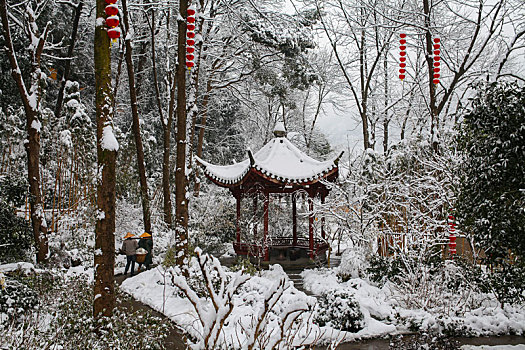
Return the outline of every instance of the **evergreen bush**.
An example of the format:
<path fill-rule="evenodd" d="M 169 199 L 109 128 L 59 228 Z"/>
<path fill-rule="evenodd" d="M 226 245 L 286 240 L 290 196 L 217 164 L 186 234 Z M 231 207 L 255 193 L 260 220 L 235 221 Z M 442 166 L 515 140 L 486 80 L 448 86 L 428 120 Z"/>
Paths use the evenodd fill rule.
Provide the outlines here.
<path fill-rule="evenodd" d="M 353 294 L 345 290 L 329 290 L 321 295 L 318 300 L 316 311 L 315 321 L 319 326 L 323 326 L 327 325 L 344 331 L 357 332 L 364 327 L 364 317 L 360 309 L 360 305 L 354 297 Z"/>

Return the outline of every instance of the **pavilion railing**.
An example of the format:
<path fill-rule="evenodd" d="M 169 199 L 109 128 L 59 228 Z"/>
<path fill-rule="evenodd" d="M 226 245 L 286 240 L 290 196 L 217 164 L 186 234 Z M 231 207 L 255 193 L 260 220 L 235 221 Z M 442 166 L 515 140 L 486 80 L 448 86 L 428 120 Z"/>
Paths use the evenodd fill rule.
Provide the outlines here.
<path fill-rule="evenodd" d="M 295 243 L 292 237 L 271 237 L 268 241 L 268 248 L 299 248 L 309 250 L 310 247 L 309 238 L 297 238 Z M 239 255 L 263 256 L 264 249 L 263 245 L 243 242 L 234 242 L 234 250 Z M 319 239 L 314 239 L 314 255 L 317 255 L 326 251 L 329 247 L 326 241 Z"/>

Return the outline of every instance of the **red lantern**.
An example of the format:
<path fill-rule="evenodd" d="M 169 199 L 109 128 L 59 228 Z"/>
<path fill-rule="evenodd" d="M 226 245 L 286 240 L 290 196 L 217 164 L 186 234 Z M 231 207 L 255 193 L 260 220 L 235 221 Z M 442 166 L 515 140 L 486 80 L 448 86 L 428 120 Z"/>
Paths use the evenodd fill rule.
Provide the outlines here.
<path fill-rule="evenodd" d="M 194 55 L 192 54 L 187 54 L 186 57 L 187 60 L 190 61 L 194 60 Z"/>
<path fill-rule="evenodd" d="M 439 61 L 440 60 L 440 56 L 435 56 L 434 59 L 434 61 Z"/>
<path fill-rule="evenodd" d="M 437 85 L 439 84 L 439 79 L 434 79 L 433 82 L 436 86 Z"/>
<path fill-rule="evenodd" d="M 407 67 L 406 66 L 406 63 L 400 63 L 400 67 L 403 68 Z"/>
<path fill-rule="evenodd" d="M 187 33 L 187 37 L 189 38 L 193 38 L 195 37 L 195 33 L 194 32 L 188 31 Z"/>
<path fill-rule="evenodd" d="M 194 9 L 189 8 L 188 10 L 187 8 L 187 14 L 190 16 L 196 15 L 194 14 L 196 13 Z"/>
<path fill-rule="evenodd" d="M 400 57 L 400 62 L 405 62 L 406 61 L 406 57 Z"/>
<path fill-rule="evenodd" d="M 440 72 L 440 68 L 436 68 L 438 67 L 434 68 L 433 67 L 433 71 L 436 73 Z"/>
<path fill-rule="evenodd" d="M 113 4 L 114 4 L 118 1 L 116 0 L 105 0 L 106 4 L 110 5 Z"/>
<path fill-rule="evenodd" d="M 400 52 L 400 56 L 405 56 L 406 54 L 406 52 L 402 51 Z"/>
<path fill-rule="evenodd" d="M 402 51 L 406 50 L 406 46 L 400 46 L 400 50 L 404 50 Z"/>
<path fill-rule="evenodd" d="M 402 33 L 400 35 L 401 38 L 405 38 L 406 36 L 406 34 Z"/>
<path fill-rule="evenodd" d="M 440 62 L 434 62 L 433 66 L 434 64 L 434 67 L 439 67 L 440 66 Z"/>
<path fill-rule="evenodd" d="M 404 74 L 400 74 L 399 77 L 402 81 L 405 77 L 405 75 Z"/>
<path fill-rule="evenodd" d="M 434 38 L 434 43 L 439 43 L 440 41 L 440 39 L 438 38 Z"/>
<path fill-rule="evenodd" d="M 191 39 L 187 39 L 187 45 L 190 46 L 194 46 L 195 44 L 195 40 Z"/>
<path fill-rule="evenodd" d="M 111 16 L 106 19 L 106 25 L 109 27 L 113 28 L 118 26 L 119 24 L 119 20 L 117 16 Z"/>
<path fill-rule="evenodd" d="M 186 49 L 186 50 L 188 53 L 192 53 L 196 50 L 194 49 L 196 48 L 188 46 Z"/>
<path fill-rule="evenodd" d="M 400 70 L 399 68 L 399 73 L 403 74 L 407 71 L 405 69 L 401 68 Z"/>
<path fill-rule="evenodd" d="M 433 77 L 434 79 L 438 79 L 440 76 L 440 74 L 434 74 Z"/>
<path fill-rule="evenodd" d="M 187 18 L 187 22 L 190 23 L 194 23 L 195 21 L 195 17 L 189 16 Z"/>
<path fill-rule="evenodd" d="M 109 5 L 105 7 L 105 13 L 109 16 L 114 16 L 118 14 L 118 7 L 114 5 Z"/>
<path fill-rule="evenodd" d="M 108 33 L 109 38 L 115 40 L 120 37 L 120 30 L 116 28 L 110 28 L 112 29 L 108 29 L 107 33 Z"/>
<path fill-rule="evenodd" d="M 438 44 L 434 44 L 433 46 L 435 50 L 436 50 L 440 49 L 440 45 Z"/>
<path fill-rule="evenodd" d="M 405 45 L 406 44 L 406 40 L 404 39 L 402 39 L 399 41 L 401 45 Z"/>
<path fill-rule="evenodd" d="M 190 31 L 194 31 L 195 29 L 195 25 L 193 24 L 187 24 L 187 30 Z"/>
<path fill-rule="evenodd" d="M 187 61 L 186 64 L 187 67 L 190 68 L 194 66 L 194 62 L 191 61 Z"/>
<path fill-rule="evenodd" d="M 449 236 L 450 243 L 451 242 L 455 242 L 457 238 L 456 236 L 451 236 L 453 235 Z"/>
<path fill-rule="evenodd" d="M 434 55 L 440 55 L 440 50 L 434 50 Z"/>

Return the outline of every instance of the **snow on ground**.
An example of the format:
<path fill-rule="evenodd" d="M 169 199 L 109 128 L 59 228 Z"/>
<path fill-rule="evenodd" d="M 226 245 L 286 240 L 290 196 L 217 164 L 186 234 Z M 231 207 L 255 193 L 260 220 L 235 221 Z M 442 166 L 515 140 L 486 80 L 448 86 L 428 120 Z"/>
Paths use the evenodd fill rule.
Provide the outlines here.
<path fill-rule="evenodd" d="M 402 297 L 392 284 L 386 283 L 381 289 L 360 278 L 352 278 L 345 282 L 340 282 L 336 274 L 336 269 L 316 269 L 303 271 L 304 288 L 317 295 L 334 290 L 346 290 L 351 292 L 360 304 L 361 310 L 365 317 L 366 327 L 359 333 L 380 334 L 384 329 L 385 333 L 401 332 L 408 332 L 410 327 L 417 326 L 419 330 L 440 333 L 450 330 L 462 332 L 472 336 L 511 334 L 525 335 L 525 306 L 516 306 L 506 305 L 503 309 L 493 296 L 479 295 L 479 299 L 488 299 L 481 307 L 465 312 L 453 309 L 446 315 L 420 309 L 410 309 L 403 307 L 400 301 Z"/>
<path fill-rule="evenodd" d="M 361 281 L 360 286 L 356 286 L 365 320 L 365 327 L 357 333 L 346 332 L 338 330 L 328 326 L 320 327 L 314 324 L 312 311 L 307 312 L 304 317 L 306 322 L 302 322 L 295 345 L 302 343 L 311 343 L 324 344 L 332 342 L 345 341 L 379 337 L 398 333 L 398 329 L 391 321 L 394 317 L 394 312 L 386 293 L 381 293 L 379 289 Z M 173 321 L 181 328 L 193 335 L 200 331 L 197 317 L 191 304 L 170 282 L 171 274 L 161 267 L 157 267 L 126 280 L 121 284 L 121 289 L 130 294 L 136 299 L 169 317 Z M 253 316 L 258 314 L 263 304 L 263 297 L 274 284 L 282 278 L 286 279 L 287 287 L 282 298 L 282 303 L 301 300 L 314 305 L 317 299 L 308 296 L 294 288 L 280 265 L 274 265 L 267 271 L 263 271 L 260 276 L 252 276 L 242 289 L 241 293 L 234 299 L 235 308 L 229 318 L 225 339 L 239 336 L 239 325 L 246 329 L 253 323 Z M 313 292 L 321 290 L 320 284 L 325 288 L 333 288 L 338 286 L 335 275 L 319 276 L 318 283 L 308 282 Z M 314 276 L 313 272 L 305 274 L 307 282 Z M 274 325 L 267 329 L 278 328 L 277 320 L 273 319 Z M 207 299 L 208 307 L 212 304 Z M 284 305 L 275 309 L 283 309 Z"/>

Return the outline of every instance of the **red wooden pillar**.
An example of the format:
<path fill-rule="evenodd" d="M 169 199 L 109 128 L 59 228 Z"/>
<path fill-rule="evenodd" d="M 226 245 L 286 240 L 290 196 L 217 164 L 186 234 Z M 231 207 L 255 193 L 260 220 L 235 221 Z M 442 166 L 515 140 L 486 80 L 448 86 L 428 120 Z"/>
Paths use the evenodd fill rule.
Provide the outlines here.
<path fill-rule="evenodd" d="M 321 236 L 324 240 L 326 238 L 325 235 L 325 219 L 324 214 L 322 214 L 321 221 Z M 321 194 L 321 204 L 324 205 L 325 203 L 325 193 Z"/>
<path fill-rule="evenodd" d="M 269 251 L 267 237 L 268 239 L 269 219 L 269 193 L 265 192 L 264 213 L 264 232 L 263 243 L 264 261 L 269 261 Z"/>
<path fill-rule="evenodd" d="M 309 250 L 310 258 L 314 259 L 314 236 L 313 223 L 314 219 L 313 208 L 313 197 L 311 194 L 308 199 L 309 203 Z"/>
<path fill-rule="evenodd" d="M 257 242 L 257 229 L 258 221 L 257 214 L 257 210 L 258 200 L 257 202 L 259 192 L 255 192 L 255 194 L 253 200 L 253 228 L 254 242 Z"/>
<path fill-rule="evenodd" d="M 296 192 L 292 193 L 292 220 L 293 240 L 293 244 L 291 244 L 295 247 L 297 244 L 297 209 L 296 196 Z"/>
<path fill-rule="evenodd" d="M 238 247 L 240 247 L 241 231 L 240 225 L 241 207 L 241 198 L 242 200 L 241 194 L 238 194 L 236 197 L 236 242 Z"/>

